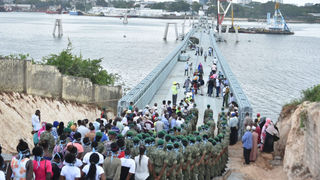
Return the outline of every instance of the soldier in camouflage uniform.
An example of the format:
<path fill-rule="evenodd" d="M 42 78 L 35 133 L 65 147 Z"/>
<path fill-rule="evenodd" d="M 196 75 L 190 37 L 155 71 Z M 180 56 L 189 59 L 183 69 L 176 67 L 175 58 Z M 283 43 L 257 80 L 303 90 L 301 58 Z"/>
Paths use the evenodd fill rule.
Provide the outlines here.
<path fill-rule="evenodd" d="M 199 162 L 198 163 L 199 172 L 198 176 L 198 180 L 204 180 L 205 176 L 205 168 L 206 170 L 205 163 L 205 159 L 207 151 L 206 146 L 206 141 L 207 135 L 205 134 L 202 136 L 206 137 L 202 142 L 202 140 L 201 136 L 197 136 L 197 143 L 200 150 L 200 153 L 201 157 Z"/>
<path fill-rule="evenodd" d="M 206 123 L 210 120 L 213 120 L 213 111 L 214 110 L 210 109 L 210 105 L 208 103 L 207 108 L 204 113 L 204 124 L 208 124 Z"/>
<path fill-rule="evenodd" d="M 140 140 L 138 137 L 134 137 L 133 140 L 133 146 L 131 150 L 130 148 L 131 153 L 131 157 L 135 157 L 139 155 L 139 150 L 140 142 L 139 144 Z"/>
<path fill-rule="evenodd" d="M 193 108 L 191 108 L 189 112 L 192 116 L 191 120 L 190 120 L 192 131 L 195 131 L 196 130 L 196 126 L 198 121 L 198 116 L 199 112 L 197 108 L 196 107 L 196 103 L 195 105 L 194 103 Z"/>
<path fill-rule="evenodd" d="M 177 180 L 181 180 L 183 179 L 182 170 L 183 162 L 184 164 L 183 150 L 179 143 L 177 142 L 175 142 L 174 145 L 174 150 L 176 154 L 176 155 L 175 159 L 177 160 L 176 171 L 176 178 Z M 181 139 L 181 137 L 177 138 L 180 139 Z"/>
<path fill-rule="evenodd" d="M 166 153 L 163 149 L 164 140 L 160 139 L 157 142 L 157 148 L 150 154 L 150 158 L 151 162 L 153 165 L 153 179 L 157 179 L 164 180 L 166 179 L 166 168 L 168 161 L 168 160 L 166 157 L 167 154 Z"/>
<path fill-rule="evenodd" d="M 126 135 L 125 143 L 126 149 L 132 149 L 133 147 L 133 138 L 132 140 L 133 136 L 133 132 L 131 131 L 129 132 L 127 132 Z"/>
<path fill-rule="evenodd" d="M 199 159 L 200 153 L 198 149 L 197 145 L 195 145 L 196 139 L 195 137 L 191 137 L 190 140 L 190 145 L 192 153 L 191 158 L 191 169 L 190 167 L 191 179 L 194 180 L 192 179 L 197 179 L 197 174 L 198 176 L 199 171 L 197 163 L 198 161 L 199 163 Z"/>
<path fill-rule="evenodd" d="M 47 142 L 48 146 L 48 151 L 51 155 L 55 146 L 55 140 L 52 134 L 51 135 L 52 127 L 53 125 L 51 123 L 47 123 L 46 126 L 46 132 L 45 130 L 42 134 L 41 132 L 40 139 L 40 144 L 43 143 Z M 80 134 L 80 138 L 81 140 L 81 136 Z"/>
<path fill-rule="evenodd" d="M 190 150 L 192 149 L 188 144 L 188 140 L 187 138 L 183 138 L 182 141 L 182 143 L 184 162 L 182 166 L 183 179 L 185 180 L 189 180 L 191 178 L 190 171 L 190 167 L 192 151 Z"/>
<path fill-rule="evenodd" d="M 167 166 L 166 169 L 166 173 L 167 179 L 172 180 L 176 180 L 176 168 L 177 162 L 176 157 L 176 153 L 173 149 L 173 144 L 169 142 L 168 144 L 167 142 L 166 148 L 167 146 L 166 152 L 166 156 L 168 160 Z"/>

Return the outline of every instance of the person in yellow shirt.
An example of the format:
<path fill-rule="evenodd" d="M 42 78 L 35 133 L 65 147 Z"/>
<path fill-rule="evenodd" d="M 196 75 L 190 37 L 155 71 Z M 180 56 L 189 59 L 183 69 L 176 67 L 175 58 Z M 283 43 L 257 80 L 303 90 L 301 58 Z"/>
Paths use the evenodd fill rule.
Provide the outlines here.
<path fill-rule="evenodd" d="M 176 106 L 178 91 L 179 87 L 179 83 L 178 83 L 175 81 L 174 80 L 172 87 L 171 86 L 172 94 L 172 101 L 174 106 Z"/>

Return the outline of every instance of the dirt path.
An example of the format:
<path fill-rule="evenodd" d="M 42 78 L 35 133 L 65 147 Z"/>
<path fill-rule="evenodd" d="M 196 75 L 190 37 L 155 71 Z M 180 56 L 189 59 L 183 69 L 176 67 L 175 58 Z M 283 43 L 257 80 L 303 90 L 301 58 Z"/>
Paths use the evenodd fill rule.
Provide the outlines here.
<path fill-rule="evenodd" d="M 282 165 L 276 166 L 272 166 L 270 162 L 273 158 L 272 159 L 272 154 L 260 153 L 259 151 L 257 161 L 255 162 L 250 163 L 250 165 L 244 165 L 243 162 L 244 162 L 243 153 L 242 143 L 238 141 L 237 145 L 229 146 L 229 162 L 227 166 L 228 166 L 231 171 L 231 175 L 227 178 L 230 180 L 237 180 L 241 179 L 248 180 L 286 180 L 288 179 L 286 174 L 283 170 L 283 166 Z"/>

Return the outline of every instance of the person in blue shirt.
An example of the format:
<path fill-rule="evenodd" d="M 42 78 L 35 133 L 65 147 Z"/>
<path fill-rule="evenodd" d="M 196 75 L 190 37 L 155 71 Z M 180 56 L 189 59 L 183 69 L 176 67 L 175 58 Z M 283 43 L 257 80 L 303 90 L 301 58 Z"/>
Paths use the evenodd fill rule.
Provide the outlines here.
<path fill-rule="evenodd" d="M 168 115 L 166 114 L 167 115 L 163 115 L 161 120 L 164 124 L 164 129 L 167 133 L 169 129 L 169 123 L 167 117 L 168 119 Z"/>
<path fill-rule="evenodd" d="M 246 131 L 242 138 L 243 147 L 244 151 L 245 164 L 249 164 L 250 162 L 250 155 L 252 147 L 252 134 L 250 130 L 252 129 L 250 128 L 252 127 L 248 126 L 246 127 Z"/>
<path fill-rule="evenodd" d="M 170 127 L 172 130 L 176 125 L 176 117 L 175 113 L 172 117 Z"/>

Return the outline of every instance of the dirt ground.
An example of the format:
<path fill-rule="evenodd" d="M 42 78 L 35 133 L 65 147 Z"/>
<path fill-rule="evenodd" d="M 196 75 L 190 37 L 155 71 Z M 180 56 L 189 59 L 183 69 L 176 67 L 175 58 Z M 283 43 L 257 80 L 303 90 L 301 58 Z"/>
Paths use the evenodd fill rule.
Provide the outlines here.
<path fill-rule="evenodd" d="M 275 166 L 274 166 L 269 162 L 273 159 L 272 154 L 262 153 L 259 152 L 258 155 L 256 162 L 252 162 L 248 165 L 244 165 L 243 163 L 244 161 L 242 144 L 243 143 L 239 142 L 235 145 L 231 146 L 229 146 L 229 162 L 227 166 L 228 166 L 231 171 L 231 174 L 228 179 L 233 179 L 256 180 L 287 180 L 288 178 L 285 172 L 284 172 L 282 164 Z"/>

